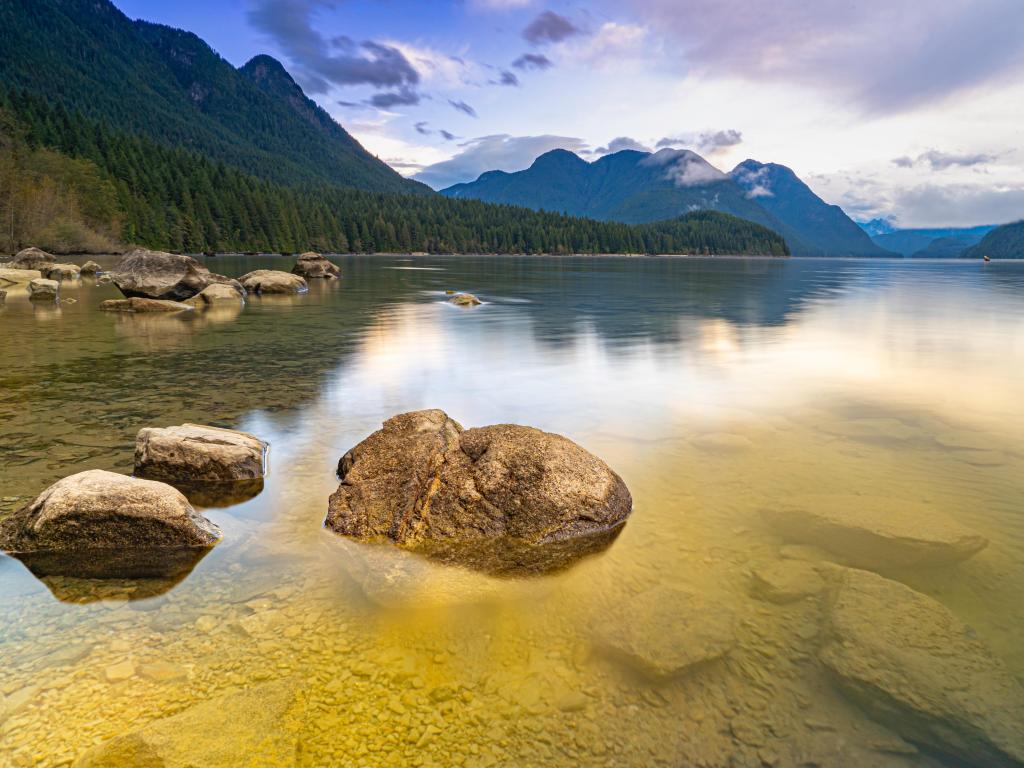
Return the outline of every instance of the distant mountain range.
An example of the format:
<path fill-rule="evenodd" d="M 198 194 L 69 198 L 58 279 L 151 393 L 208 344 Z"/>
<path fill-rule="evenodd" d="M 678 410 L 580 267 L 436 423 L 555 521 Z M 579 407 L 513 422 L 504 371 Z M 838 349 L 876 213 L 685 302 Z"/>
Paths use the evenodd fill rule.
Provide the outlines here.
<path fill-rule="evenodd" d="M 451 198 L 468 198 L 627 223 L 639 223 L 671 218 L 690 211 L 705 209 L 727 213 L 773 229 L 785 238 L 794 256 L 889 256 L 837 206 L 829 205 L 814 194 L 791 170 L 783 166 L 747 160 L 730 173 L 724 173 L 690 150 L 663 149 L 655 154 L 626 149 L 589 162 L 571 152 L 559 148 L 538 157 L 528 169 L 518 172 L 488 171 L 473 182 L 454 185 L 441 192 Z"/>
<path fill-rule="evenodd" d="M 923 258 L 953 258 L 961 256 L 967 249 L 981 241 L 984 236 L 994 229 L 996 225 L 989 225 L 966 228 L 897 229 L 882 220 L 877 220 L 859 225 L 869 232 L 877 232 L 870 237 L 880 247 L 906 257 Z"/>
<path fill-rule="evenodd" d="M 371 154 L 302 91 L 276 59 L 259 55 L 237 70 L 193 33 L 142 21 L 132 21 L 107 0 L 4 0 L 0 7 L 0 83 L 9 88 L 44 94 L 50 104 L 117 126 L 122 132 L 145 136 L 171 146 L 193 150 L 257 176 L 280 183 L 326 183 L 375 191 L 429 193 L 425 185 L 406 179 Z"/>

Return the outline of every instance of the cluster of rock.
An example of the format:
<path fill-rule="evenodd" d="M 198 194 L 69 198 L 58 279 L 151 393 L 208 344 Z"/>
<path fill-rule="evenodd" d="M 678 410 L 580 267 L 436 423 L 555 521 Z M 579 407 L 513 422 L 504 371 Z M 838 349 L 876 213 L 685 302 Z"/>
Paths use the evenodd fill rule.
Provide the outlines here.
<path fill-rule="evenodd" d="M 41 302 L 54 302 L 59 300 L 60 283 L 68 281 L 78 281 L 83 275 L 94 276 L 101 271 L 101 267 L 92 260 L 81 266 L 70 263 L 58 263 L 55 256 L 35 247 L 30 247 L 18 252 L 10 261 L 0 264 L 0 284 L 9 285 L 26 284 L 30 300 Z"/>
<path fill-rule="evenodd" d="M 21 558 L 38 576 L 63 575 L 92 578 L 169 578 L 183 569 L 188 570 L 220 539 L 220 529 L 195 510 L 185 493 L 194 487 L 213 497 L 220 490 L 233 495 L 235 483 L 245 484 L 247 494 L 257 482 L 262 489 L 268 445 L 248 433 L 191 424 L 173 427 L 142 429 L 137 436 L 134 477 L 101 470 L 89 470 L 64 478 L 45 490 L 33 501 L 0 522 L 0 549 Z"/>

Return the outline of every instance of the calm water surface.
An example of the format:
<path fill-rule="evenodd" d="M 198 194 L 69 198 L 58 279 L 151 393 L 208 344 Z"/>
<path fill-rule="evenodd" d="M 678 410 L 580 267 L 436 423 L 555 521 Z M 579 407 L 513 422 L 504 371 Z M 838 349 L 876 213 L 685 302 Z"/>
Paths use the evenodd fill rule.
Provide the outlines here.
<path fill-rule="evenodd" d="M 340 257 L 344 280 L 313 284 L 306 296 L 253 299 L 244 307 L 168 316 L 106 314 L 95 306 L 117 290 L 85 283 L 62 290 L 77 303 L 33 307 L 15 287 L 0 314 L 0 515 L 20 506 L 62 476 L 90 468 L 130 472 L 137 429 L 189 421 L 243 429 L 271 441 L 270 472 L 263 494 L 238 505 L 205 511 L 225 532 L 224 540 L 177 584 L 38 579 L 15 559 L 0 557 L 0 766 L 68 766 L 88 748 L 231 691 L 283 680 L 295 695 L 261 736 L 288 745 L 288 764 L 366 766 L 941 765 L 870 720 L 834 688 L 813 659 L 815 635 L 804 603 L 776 606 L 750 597 L 750 571 L 794 553 L 763 521 L 759 510 L 806 493 L 887 496 L 933 507 L 989 538 L 989 548 L 954 569 L 901 574 L 901 580 L 941 601 L 973 628 L 1019 679 L 1024 674 L 1024 263 L 713 260 L 586 258 Z M 395 412 L 440 407 L 467 427 L 514 421 L 567 435 L 605 459 L 626 480 L 635 500 L 634 514 L 612 547 L 555 575 L 503 579 L 434 563 L 390 547 L 347 542 L 321 528 L 338 458 Z M 735 646 L 726 658 L 670 680 L 652 680 L 598 651 L 594 635 L 614 628 L 632 597 L 657 584 L 697 591 L 711 611 L 735 616 Z M 210 268 L 234 276 L 259 267 L 291 268 L 282 258 L 216 257 Z M 468 311 L 445 304 L 445 289 L 474 291 L 487 303 Z M 214 753 L 217 729 L 186 735 Z"/>

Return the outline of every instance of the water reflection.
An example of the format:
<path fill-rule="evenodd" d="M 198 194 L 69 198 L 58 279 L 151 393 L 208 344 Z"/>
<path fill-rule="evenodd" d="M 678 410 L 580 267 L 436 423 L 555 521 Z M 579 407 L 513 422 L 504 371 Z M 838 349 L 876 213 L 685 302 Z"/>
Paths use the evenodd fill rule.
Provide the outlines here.
<path fill-rule="evenodd" d="M 94 308 L 117 290 L 84 282 L 38 344 L 40 324 L 27 300 L 7 301 L 0 338 L 0 515 L 61 477 L 91 466 L 130 472 L 135 433 L 145 425 L 192 422 L 244 429 L 274 443 L 275 469 L 258 495 L 205 513 L 224 530 L 224 542 L 159 599 L 125 603 L 120 581 L 92 582 L 97 603 L 66 605 L 0 558 L 0 647 L 5 659 L 0 747 L 16 766 L 66 764 L 92 744 L 123 735 L 235 688 L 285 677 L 301 681 L 303 703 L 280 728 L 295 737 L 308 764 L 366 764 L 604 766 L 771 764 L 934 766 L 944 764 L 842 694 L 818 662 L 825 631 L 822 600 L 783 581 L 795 562 L 829 574 L 838 557 L 782 538 L 760 512 L 810 493 L 898 499 L 941 511 L 991 544 L 955 566 L 900 572 L 897 581 L 947 607 L 1016 679 L 1024 675 L 1022 591 L 1024 587 L 1024 405 L 1024 265 L 878 262 L 644 259 L 341 258 L 342 277 L 291 301 L 252 300 L 221 323 L 199 310 L 165 330 L 124 325 Z M 515 421 L 566 435 L 607 461 L 631 487 L 635 511 L 617 539 L 563 570 L 466 569 L 395 548 L 347 541 L 321 529 L 339 457 L 393 414 L 429 407 L 459 414 L 466 427 Z M 273 258 L 217 257 L 216 271 L 231 275 L 292 264 Z M 752 588 L 752 573 L 775 574 L 797 599 L 774 603 Z M 465 313 L 444 304 L 445 290 L 471 291 L 488 303 Z M 868 611 L 878 628 L 897 625 L 890 605 Z M 686 668 L 651 680 L 650 663 Z M 47 575 L 54 594 L 69 587 Z M 917 657 L 905 669 L 932 669 Z M 1015 713 L 1009 694 L 1000 709 Z"/>

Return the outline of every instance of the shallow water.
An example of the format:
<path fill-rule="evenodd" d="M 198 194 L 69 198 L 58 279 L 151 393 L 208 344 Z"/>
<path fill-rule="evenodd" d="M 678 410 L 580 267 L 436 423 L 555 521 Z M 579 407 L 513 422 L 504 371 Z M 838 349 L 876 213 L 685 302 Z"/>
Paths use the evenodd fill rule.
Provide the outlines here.
<path fill-rule="evenodd" d="M 198 422 L 247 430 L 271 442 L 270 473 L 260 496 L 205 513 L 224 530 L 225 540 L 174 584 L 37 578 L 15 559 L 0 558 L 0 766 L 68 765 L 90 747 L 231 691 L 284 679 L 294 694 L 287 712 L 269 726 L 296 765 L 572 766 L 789 765 L 941 765 L 871 719 L 838 691 L 816 663 L 811 600 L 778 607 L 750 596 L 750 572 L 796 552 L 763 521 L 761 510 L 807 494 L 860 494 L 903 499 L 945 514 L 990 539 L 986 550 L 958 566 L 900 573 L 899 580 L 943 602 L 1022 679 L 1024 674 L 1024 263 L 861 261 L 376 256 L 339 258 L 343 280 L 314 283 L 306 296 L 252 299 L 242 308 L 172 316 L 120 315 L 95 309 L 117 289 L 85 283 L 61 289 L 76 303 L 33 307 L 15 286 L 0 313 L 0 515 L 15 509 L 61 477 L 94 467 L 130 473 L 135 432 L 145 426 Z M 396 412 L 440 407 L 467 427 L 514 421 L 567 435 L 606 460 L 624 478 L 634 497 L 634 514 L 610 548 L 556 574 L 501 579 L 437 563 L 390 547 L 348 542 L 321 528 L 339 456 Z M 601 649 L 599 638 L 626 621 L 621 609 L 656 584 L 701 594 L 708 615 L 734 617 L 729 655 L 672 678 L 655 680 Z M 210 268 L 229 275 L 292 264 L 272 257 L 215 257 Z M 445 303 L 445 289 L 475 292 L 486 304 L 466 311 Z"/>

